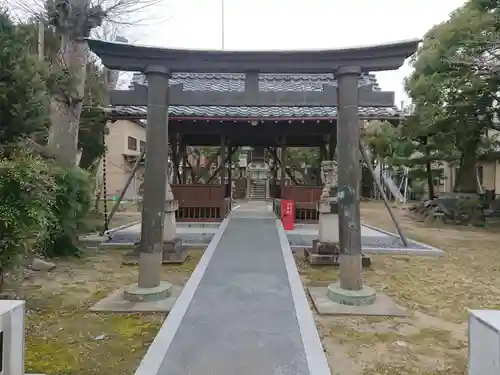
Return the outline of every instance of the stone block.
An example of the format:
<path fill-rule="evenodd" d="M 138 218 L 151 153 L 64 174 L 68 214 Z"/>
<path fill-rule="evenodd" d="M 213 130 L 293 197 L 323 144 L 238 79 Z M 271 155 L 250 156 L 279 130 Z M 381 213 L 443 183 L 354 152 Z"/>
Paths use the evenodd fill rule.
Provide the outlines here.
<path fill-rule="evenodd" d="M 187 259 L 188 253 L 188 248 L 182 244 L 182 240 L 180 238 L 176 238 L 171 241 L 163 241 L 163 252 L 162 263 L 165 264 L 178 263 L 182 263 Z"/>
<path fill-rule="evenodd" d="M 164 202 L 164 210 L 166 213 L 170 212 L 174 212 L 178 210 L 179 207 L 178 202 L 177 200 L 168 200 Z"/>
<path fill-rule="evenodd" d="M 335 196 L 335 198 L 329 198 L 318 201 L 318 205 L 317 209 L 320 214 L 333 214 L 338 215 L 338 200 Z"/>
<path fill-rule="evenodd" d="M 163 243 L 163 252 L 166 253 L 177 253 L 182 252 L 183 248 L 182 241 L 180 238 L 175 238 L 172 240 L 164 240 Z"/>
<path fill-rule="evenodd" d="M 339 266 L 339 253 L 319 253 L 315 251 L 313 246 L 313 248 L 304 248 L 304 255 L 305 259 L 309 264 L 314 265 L 324 265 Z M 371 266 L 371 258 L 362 253 L 362 267 L 367 268 Z"/>
<path fill-rule="evenodd" d="M 338 214 L 334 213 L 324 213 L 320 212 L 319 216 L 318 229 L 318 236 L 321 242 L 331 242 L 335 243 L 339 241 L 339 227 Z"/>
<path fill-rule="evenodd" d="M 320 242 L 319 238 L 315 240 L 313 240 L 313 244 L 312 251 L 315 253 L 320 254 L 339 255 L 339 245 L 338 243 L 326 242 Z"/>

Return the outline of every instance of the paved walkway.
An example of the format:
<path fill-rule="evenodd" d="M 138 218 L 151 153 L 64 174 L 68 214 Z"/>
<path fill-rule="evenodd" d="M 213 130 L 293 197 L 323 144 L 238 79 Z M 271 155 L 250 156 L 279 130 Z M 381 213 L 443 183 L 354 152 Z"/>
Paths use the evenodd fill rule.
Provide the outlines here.
<path fill-rule="evenodd" d="M 213 250 L 207 250 L 191 279 L 201 278 L 190 299 L 182 294 L 150 349 L 163 357 L 157 369 L 147 368 L 148 357 L 153 358 L 149 352 L 136 374 L 189 375 L 324 375 L 330 374 L 303 288 L 284 232 L 267 205 L 262 203 L 247 203 L 234 210 L 222 226 L 221 236 L 215 236 L 212 242 L 218 242 Z M 192 286 L 188 284 L 182 293 L 187 295 Z M 180 306 L 187 302 L 185 309 Z"/>

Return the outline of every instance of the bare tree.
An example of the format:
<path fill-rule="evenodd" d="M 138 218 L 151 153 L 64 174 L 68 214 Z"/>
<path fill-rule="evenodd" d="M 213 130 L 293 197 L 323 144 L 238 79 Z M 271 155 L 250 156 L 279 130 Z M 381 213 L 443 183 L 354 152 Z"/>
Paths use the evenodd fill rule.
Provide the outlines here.
<path fill-rule="evenodd" d="M 61 39 L 58 63 L 64 73 L 65 78 L 56 92 L 52 93 L 49 110 L 51 125 L 49 133 L 48 144 L 57 158 L 63 165 L 72 166 L 76 165 L 78 161 L 78 136 L 79 124 L 83 103 L 89 53 L 86 40 L 92 33 L 110 36 L 109 32 L 115 32 L 119 29 L 106 26 L 106 22 L 118 25 L 130 25 L 143 21 L 139 18 L 145 15 L 145 10 L 159 4 L 162 0 L 46 0 L 33 0 L 34 4 L 24 0 L 15 0 L 12 7 L 31 16 L 43 20 L 54 27 Z"/>

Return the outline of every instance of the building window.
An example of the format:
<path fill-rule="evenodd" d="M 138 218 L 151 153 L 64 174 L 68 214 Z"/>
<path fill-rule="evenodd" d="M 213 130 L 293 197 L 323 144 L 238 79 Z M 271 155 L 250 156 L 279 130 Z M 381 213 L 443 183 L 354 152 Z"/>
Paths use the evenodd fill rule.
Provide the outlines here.
<path fill-rule="evenodd" d="M 131 150 L 137 150 L 137 139 L 129 136 L 128 139 L 128 149 Z"/>
<path fill-rule="evenodd" d="M 141 140 L 140 142 L 139 149 L 140 147 L 140 152 L 146 151 L 145 150 L 146 146 L 146 142 Z"/>

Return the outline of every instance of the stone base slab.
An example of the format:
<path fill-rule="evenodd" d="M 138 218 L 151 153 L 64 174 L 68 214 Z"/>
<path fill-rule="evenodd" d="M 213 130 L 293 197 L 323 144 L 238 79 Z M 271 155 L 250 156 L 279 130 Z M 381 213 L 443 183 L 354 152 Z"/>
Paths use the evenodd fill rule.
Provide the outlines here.
<path fill-rule="evenodd" d="M 322 254 L 316 253 L 313 249 L 305 248 L 304 251 L 304 255 L 305 259 L 309 264 L 314 265 L 324 265 L 339 266 L 339 254 Z M 365 268 L 371 267 L 371 258 L 365 255 L 362 255 L 362 266 Z"/>
<path fill-rule="evenodd" d="M 136 284 L 131 285 L 125 288 L 123 292 L 123 298 L 128 301 L 135 302 L 152 302 L 168 298 L 171 293 L 172 284 L 168 282 L 162 281 L 157 287 L 149 288 L 144 288 L 140 287 Z"/>
<path fill-rule="evenodd" d="M 189 252 L 188 247 L 182 245 L 180 251 L 176 252 L 163 251 L 162 264 L 182 264 L 187 258 L 189 254 Z"/>
<path fill-rule="evenodd" d="M 162 264 L 180 264 L 184 262 L 187 258 L 189 254 L 189 248 L 183 245 L 181 239 L 177 238 L 171 241 L 164 241 L 163 246 Z M 134 250 L 122 255 L 122 264 L 127 265 L 139 265 L 139 243 L 136 243 Z"/>
<path fill-rule="evenodd" d="M 334 302 L 328 296 L 328 286 L 312 286 L 307 288 L 309 294 L 316 309 L 320 315 L 345 315 L 368 316 L 394 316 L 401 317 L 406 316 L 406 310 L 395 303 L 391 298 L 386 295 L 381 293 L 377 293 L 374 303 L 370 305 L 359 306 L 347 305 Z"/>
<path fill-rule="evenodd" d="M 90 311 L 97 312 L 123 313 L 144 312 L 155 312 L 168 313 L 173 307 L 177 298 L 180 294 L 182 288 L 178 286 L 172 286 L 170 289 L 170 294 L 167 298 L 154 301 L 137 302 L 126 300 L 124 297 L 125 288 L 120 289 L 113 292 L 90 308 Z"/>

